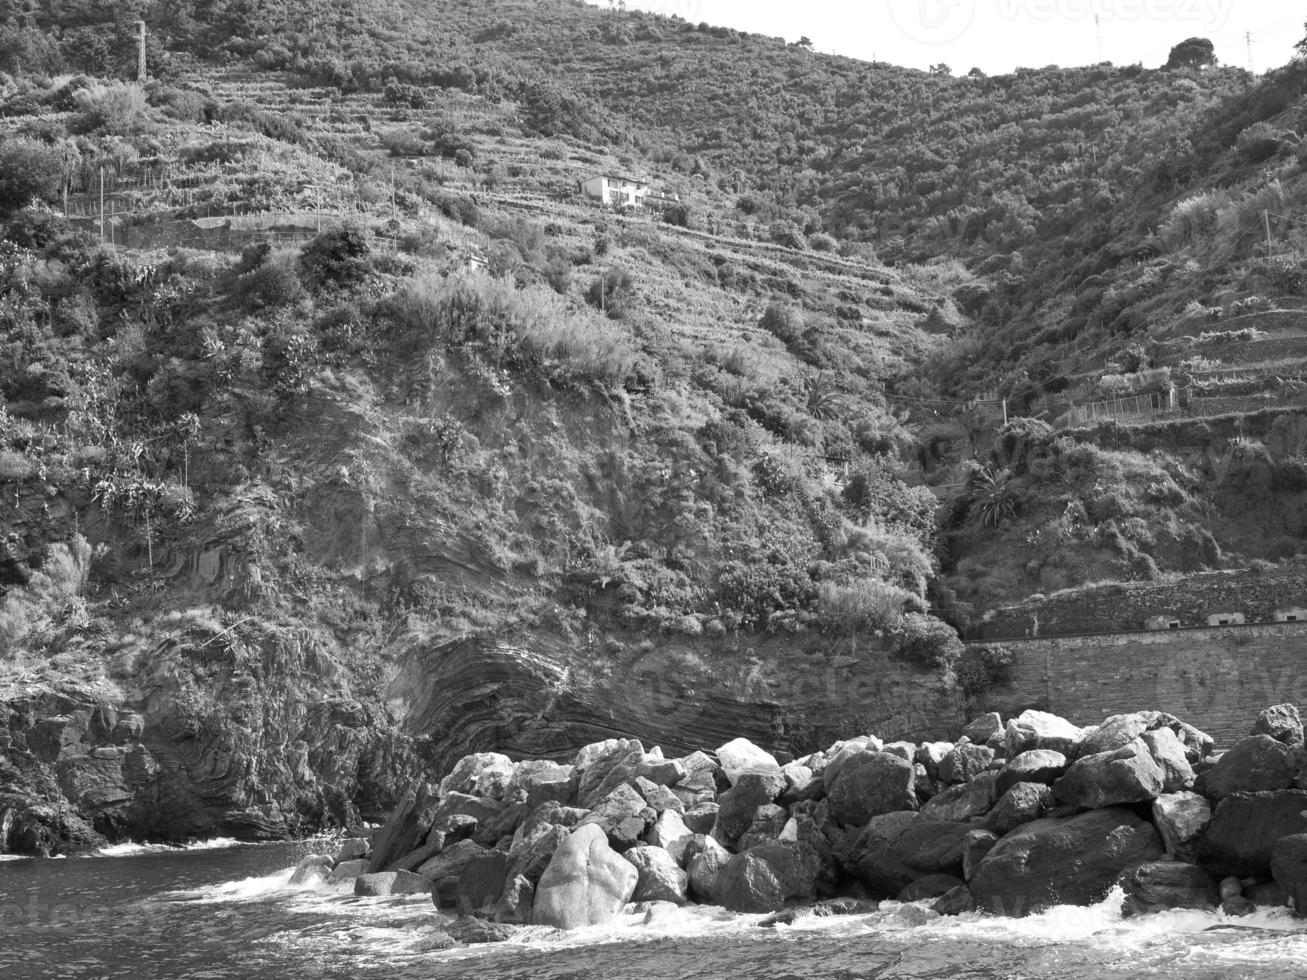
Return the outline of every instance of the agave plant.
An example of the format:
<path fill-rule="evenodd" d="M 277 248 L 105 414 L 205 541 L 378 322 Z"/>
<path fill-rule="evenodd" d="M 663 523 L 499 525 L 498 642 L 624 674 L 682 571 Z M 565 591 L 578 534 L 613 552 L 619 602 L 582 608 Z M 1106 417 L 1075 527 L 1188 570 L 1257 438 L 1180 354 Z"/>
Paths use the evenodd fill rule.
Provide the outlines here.
<path fill-rule="evenodd" d="M 972 515 L 983 527 L 996 528 L 1015 516 L 1017 511 L 1017 501 L 1010 470 L 1006 469 L 998 470 L 988 466 L 979 470 L 972 476 L 969 489 Z"/>

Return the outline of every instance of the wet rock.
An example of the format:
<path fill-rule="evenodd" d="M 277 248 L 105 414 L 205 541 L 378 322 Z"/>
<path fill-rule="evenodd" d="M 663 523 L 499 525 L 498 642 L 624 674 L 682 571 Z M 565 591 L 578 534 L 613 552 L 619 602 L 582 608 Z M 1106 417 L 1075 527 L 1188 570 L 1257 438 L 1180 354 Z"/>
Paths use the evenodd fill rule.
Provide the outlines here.
<path fill-rule="evenodd" d="M 289 880 L 288 884 L 292 886 L 304 885 L 326 880 L 330 874 L 336 862 L 328 855 L 309 855 L 300 861 L 296 866 Z"/>
<path fill-rule="evenodd" d="M 626 851 L 622 856 L 635 867 L 639 876 L 632 900 L 636 902 L 670 902 L 682 906 L 687 900 L 688 874 L 678 866 L 673 856 L 660 847 L 641 845 Z"/>
<path fill-rule="evenodd" d="M 1054 782 L 1053 790 L 1058 799 L 1073 806 L 1089 809 L 1099 809 L 1120 804 L 1151 801 L 1163 792 L 1165 785 L 1165 773 L 1141 739 L 1137 740 L 1117 750 L 1081 757 L 1069 768 L 1066 774 Z"/>
<path fill-rule="evenodd" d="M 1205 774 L 1204 786 L 1205 794 L 1216 801 L 1237 793 L 1257 793 L 1291 788 L 1301 763 L 1300 754 L 1292 748 L 1269 735 L 1259 734 L 1242 739 L 1229 751 L 1223 754 L 1210 771 Z"/>
<path fill-rule="evenodd" d="M 417 870 L 418 874 L 431 881 L 440 897 L 452 904 L 458 881 L 469 864 L 486 853 L 486 849 L 470 840 L 465 840 L 456 843 L 447 850 L 423 863 Z"/>
<path fill-rule="evenodd" d="M 1217 884 L 1205 870 L 1194 864 L 1174 862 L 1149 862 L 1128 870 L 1122 877 L 1122 885 L 1125 895 L 1121 910 L 1125 916 L 1141 915 L 1171 909 L 1202 909 L 1215 908 L 1221 899 Z"/>
<path fill-rule="evenodd" d="M 496 905 L 494 917 L 497 922 L 512 924 L 530 924 L 533 920 L 533 911 L 535 892 L 535 884 L 522 875 L 509 880 Z"/>
<path fill-rule="evenodd" d="M 915 880 L 930 874 L 946 873 L 961 877 L 963 845 L 970 828 L 964 824 L 943 822 L 919 816 L 912 812 L 897 812 L 872 818 L 853 844 L 844 862 L 846 870 L 855 876 L 875 894 L 891 897 Z"/>
<path fill-rule="evenodd" d="M 995 751 L 987 746 L 968 743 L 958 744 L 941 762 L 939 769 L 939 778 L 941 782 L 951 784 L 967 782 L 988 771 L 995 758 Z"/>
<path fill-rule="evenodd" d="M 335 855 L 334 859 L 336 863 L 367 858 L 371 849 L 370 844 L 367 840 L 360 838 L 351 838 L 342 842 Z"/>
<path fill-rule="evenodd" d="M 1288 903 L 1290 896 L 1289 889 L 1277 881 L 1249 883 L 1243 890 L 1243 895 L 1259 907 L 1272 908 L 1284 907 Z M 1274 850 L 1271 858 L 1274 859 Z"/>
<path fill-rule="evenodd" d="M 621 784 L 598 803 L 587 817 L 582 820 L 581 826 L 592 824 L 600 826 L 607 835 L 610 846 L 620 852 L 634 846 L 653 824 L 657 816 L 634 788 L 626 784 Z"/>
<path fill-rule="evenodd" d="M 1266 735 L 1292 748 L 1304 746 L 1304 730 L 1297 707 L 1292 704 L 1282 704 L 1264 709 L 1258 716 L 1250 732 L 1251 736 Z"/>
<path fill-rule="evenodd" d="M 964 885 L 960 885 L 943 894 L 932 906 L 933 911 L 942 916 L 956 916 L 970 913 L 975 911 L 975 901 L 968 887 Z"/>
<path fill-rule="evenodd" d="M 1004 793 L 1017 783 L 1042 783 L 1050 785 L 1066 773 L 1069 763 L 1064 754 L 1051 750 L 1033 750 L 1022 753 L 1008 761 L 999 773 L 998 792 Z"/>
<path fill-rule="evenodd" d="M 1198 841 L 1210 822 L 1212 815 L 1211 805 L 1204 796 L 1191 792 L 1181 792 L 1159 796 L 1153 803 L 1153 821 L 1163 840 L 1168 854 L 1183 862 L 1192 862 L 1196 859 Z"/>
<path fill-rule="evenodd" d="M 998 799 L 998 774 L 993 772 L 982 772 L 970 781 L 952 786 L 932 798 L 921 807 L 921 816 L 932 819 L 950 822 L 962 822 L 988 813 Z"/>
<path fill-rule="evenodd" d="M 840 766 L 833 783 L 827 782 L 832 816 L 840 823 L 846 825 L 865 825 L 872 817 L 888 813 L 916 809 L 915 774 L 913 764 L 899 757 L 877 752 L 861 752 L 852 756 Z"/>
<path fill-rule="evenodd" d="M 1282 790 L 1262 793 L 1238 793 L 1225 797 L 1215 808 L 1209 826 L 1200 838 L 1197 862 L 1215 874 L 1267 880 L 1271 878 L 1271 861 L 1274 845 L 1282 838 L 1307 832 L 1307 792 L 1299 790 Z"/>
<path fill-rule="evenodd" d="M 720 842 L 730 847 L 747 831 L 759 807 L 773 803 L 787 787 L 786 777 L 778 770 L 768 772 L 743 772 L 738 775 L 733 786 L 719 797 L 717 814 L 713 832 Z"/>
<path fill-rule="evenodd" d="M 1082 730 L 1059 716 L 1031 709 L 1023 712 L 1018 718 L 1009 720 L 1005 733 L 1005 740 L 1008 758 L 1012 758 L 1024 752 L 1036 749 L 1048 749 L 1062 753 L 1069 759 L 1075 756 L 1083 734 Z"/>
<path fill-rule="evenodd" d="M 1257 912 L 1258 906 L 1250 900 L 1242 896 L 1235 896 L 1222 901 L 1221 908 L 1224 915 L 1231 917 L 1246 917 Z"/>
<path fill-rule="evenodd" d="M 376 897 L 381 896 L 415 894 L 426 894 L 432 892 L 432 882 L 422 876 L 406 871 L 368 873 L 358 876 L 354 882 L 354 894 L 360 896 Z"/>
<path fill-rule="evenodd" d="M 685 850 L 694 834 L 687 826 L 679 813 L 669 810 L 660 814 L 646 836 L 648 843 L 666 850 L 678 865 L 683 865 Z"/>
<path fill-rule="evenodd" d="M 1296 834 L 1281 838 L 1275 844 L 1272 851 L 1271 870 L 1277 884 L 1282 887 L 1292 900 L 1298 917 L 1307 918 L 1307 834 Z"/>
<path fill-rule="evenodd" d="M 495 800 L 502 800 L 514 776 L 515 765 L 508 757 L 498 753 L 479 753 L 463 757 L 439 784 L 439 793 L 443 797 L 452 792 L 477 797 L 483 797 Z"/>
<path fill-rule="evenodd" d="M 955 876 L 942 874 L 935 874 L 922 877 L 906 886 L 899 893 L 896 900 L 900 902 L 914 902 L 932 899 L 938 899 L 960 887 L 965 888 L 965 883 Z"/>
<path fill-rule="evenodd" d="M 509 878 L 509 854 L 503 851 L 493 850 L 476 856 L 466 864 L 453 890 L 453 902 L 462 914 L 476 913 L 491 916 Z"/>
<path fill-rule="evenodd" d="M 1004 794 L 989 813 L 985 821 L 986 828 L 1001 837 L 1023 825 L 1043 817 L 1057 805 L 1051 787 L 1041 783 L 1017 783 Z"/>
<path fill-rule="evenodd" d="M 788 811 L 774 803 L 758 807 L 748 828 L 740 837 L 735 849 L 741 852 L 746 851 L 757 845 L 778 839 L 789 821 Z"/>
<path fill-rule="evenodd" d="M 610 847 L 604 831 L 597 824 L 583 824 L 574 831 L 555 853 L 536 890 L 533 916 L 536 923 L 562 929 L 572 929 L 601 924 L 615 918 L 633 895 L 638 881 L 638 871 Z"/>
<path fill-rule="evenodd" d="M 1073 817 L 1041 819 L 1024 826 L 1002 838 L 981 862 L 969 885 L 980 909 L 1005 916 L 1024 916 L 1059 904 L 1089 906 L 1102 900 L 1126 868 L 1162 857 L 1163 843 L 1152 826 L 1127 809 L 1113 808 L 1096 810 Z"/>
<path fill-rule="evenodd" d="M 423 841 L 433 822 L 440 803 L 436 788 L 424 783 L 406 793 L 393 811 L 372 844 L 373 849 L 367 870 L 372 872 L 386 870 L 395 861 L 415 850 Z"/>
<path fill-rule="evenodd" d="M 984 858 L 999 841 L 999 836 L 991 831 L 985 830 L 970 830 L 964 837 L 962 848 L 963 866 L 963 876 L 966 881 L 970 881 Z"/>
<path fill-rule="evenodd" d="M 338 864 L 333 868 L 327 880 L 330 885 L 354 879 L 368 872 L 369 862 L 361 859 Z"/>
<path fill-rule="evenodd" d="M 510 924 L 489 922 L 475 917 L 463 916 L 446 926 L 447 933 L 459 943 L 470 945 L 492 944 L 505 942 L 513 938 L 519 930 Z"/>
<path fill-rule="evenodd" d="M 732 785 L 736 783 L 741 774 L 748 772 L 773 772 L 781 768 L 774 756 L 743 738 L 737 738 L 718 748 L 716 754 L 719 763 L 727 778 Z"/>
<path fill-rule="evenodd" d="M 697 835 L 687 849 L 689 857 L 688 870 L 689 884 L 692 893 L 699 902 L 709 903 L 716 901 L 718 879 L 731 857 L 730 853 L 711 836 Z"/>
<path fill-rule="evenodd" d="M 719 875 L 714 888 L 718 903 L 735 912 L 772 912 L 791 901 L 807 902 L 813 899 L 819 863 L 815 855 L 800 844 L 772 841 L 731 857 Z"/>

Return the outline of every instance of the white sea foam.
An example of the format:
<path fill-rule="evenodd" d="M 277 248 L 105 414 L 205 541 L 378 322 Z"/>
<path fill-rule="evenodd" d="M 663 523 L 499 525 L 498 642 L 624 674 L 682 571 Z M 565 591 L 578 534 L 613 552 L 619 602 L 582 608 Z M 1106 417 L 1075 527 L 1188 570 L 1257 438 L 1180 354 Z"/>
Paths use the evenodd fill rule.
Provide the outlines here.
<path fill-rule="evenodd" d="M 243 842 L 230 838 L 216 838 L 180 845 L 140 843 L 128 842 L 104 846 L 94 851 L 92 856 L 101 857 L 125 857 L 159 853 L 178 853 L 182 852 L 226 849 L 238 846 L 242 846 Z"/>

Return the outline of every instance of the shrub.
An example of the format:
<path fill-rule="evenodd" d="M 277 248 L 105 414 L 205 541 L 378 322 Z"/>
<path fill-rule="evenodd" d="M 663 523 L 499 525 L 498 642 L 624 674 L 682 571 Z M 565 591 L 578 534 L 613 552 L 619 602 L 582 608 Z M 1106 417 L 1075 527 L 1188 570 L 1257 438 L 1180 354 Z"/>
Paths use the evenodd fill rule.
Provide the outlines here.
<path fill-rule="evenodd" d="M 634 281 L 629 271 L 619 266 L 607 269 L 593 281 L 586 293 L 586 298 L 590 305 L 604 312 L 607 316 L 616 318 L 631 310 L 637 297 Z"/>
<path fill-rule="evenodd" d="M 805 328 L 805 324 L 802 310 L 793 304 L 783 300 L 773 300 L 768 306 L 759 322 L 761 328 L 771 333 L 787 345 L 793 345 L 801 339 Z"/>
<path fill-rule="evenodd" d="M 250 262 L 250 268 L 239 275 L 236 282 L 237 294 L 246 308 L 252 310 L 277 308 L 294 304 L 304 297 L 305 291 L 300 278 L 296 253 L 290 249 L 282 250 L 274 254 L 268 254 L 265 245 L 247 249 L 243 256 L 242 266 Z"/>
<path fill-rule="evenodd" d="M 1014 661 L 1014 655 L 1010 648 L 1000 645 L 988 645 L 967 650 L 958 662 L 956 671 L 958 686 L 966 697 L 976 699 L 994 687 L 1011 684 L 1012 675 L 1011 668 Z"/>
<path fill-rule="evenodd" d="M 324 231 L 304 246 L 299 259 L 301 269 L 308 281 L 316 285 L 344 287 L 358 285 L 372 273 L 371 251 L 365 232 L 356 225 L 346 225 L 340 228 Z"/>
<path fill-rule="evenodd" d="M 908 591 L 881 580 L 868 578 L 844 582 L 824 582 L 820 585 L 817 606 L 823 628 L 839 632 L 870 631 L 883 631 L 897 626 L 907 609 L 914 607 L 917 597 Z"/>
<path fill-rule="evenodd" d="M 80 127 L 85 132 L 102 132 L 123 135 L 137 134 L 149 130 L 151 126 L 148 104 L 144 90 L 138 83 L 117 83 L 93 85 L 79 91 L 74 96 L 81 114 Z"/>
<path fill-rule="evenodd" d="M 773 553 L 766 561 L 733 561 L 726 564 L 719 574 L 717 592 L 719 601 L 724 607 L 737 613 L 743 625 L 758 628 L 769 628 L 778 614 L 798 611 L 805 608 L 816 598 L 817 589 L 808 573 L 781 555 Z"/>
<path fill-rule="evenodd" d="M 53 201 L 58 191 L 62 175 L 63 164 L 59 151 L 54 147 L 30 139 L 7 139 L 0 143 L 0 210 L 0 217 L 6 217 L 23 208 L 35 199 Z"/>
<path fill-rule="evenodd" d="M 955 630 L 946 623 L 921 613 L 907 613 L 892 632 L 892 654 L 899 660 L 928 669 L 948 669 L 955 665 L 965 649 Z"/>

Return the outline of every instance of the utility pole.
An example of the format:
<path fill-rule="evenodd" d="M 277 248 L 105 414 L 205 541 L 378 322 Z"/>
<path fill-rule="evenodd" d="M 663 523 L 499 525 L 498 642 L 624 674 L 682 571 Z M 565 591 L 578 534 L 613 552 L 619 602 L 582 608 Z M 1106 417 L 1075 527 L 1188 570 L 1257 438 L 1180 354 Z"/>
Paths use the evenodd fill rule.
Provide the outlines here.
<path fill-rule="evenodd" d="M 1264 221 L 1267 238 L 1268 258 L 1271 256 L 1273 249 L 1273 241 L 1268 209 L 1264 209 Z"/>
<path fill-rule="evenodd" d="M 1104 55 L 1104 45 L 1101 24 L 1101 15 L 1095 14 L 1094 18 L 1096 31 L 1097 59 L 1098 63 L 1102 63 L 1105 60 Z"/>
<path fill-rule="evenodd" d="M 105 213 L 105 201 L 104 168 L 102 164 L 99 169 L 99 188 L 100 210 L 100 230 L 102 244 L 106 236 Z"/>
<path fill-rule="evenodd" d="M 144 84 L 147 80 L 147 68 L 146 47 L 147 27 L 144 19 L 138 22 L 138 82 Z"/>
<path fill-rule="evenodd" d="M 1255 73 L 1255 66 L 1253 52 L 1253 36 L 1251 32 L 1247 32 L 1245 36 L 1247 46 L 1248 68 L 1250 72 Z"/>

